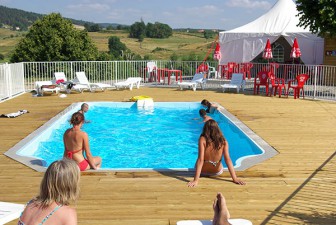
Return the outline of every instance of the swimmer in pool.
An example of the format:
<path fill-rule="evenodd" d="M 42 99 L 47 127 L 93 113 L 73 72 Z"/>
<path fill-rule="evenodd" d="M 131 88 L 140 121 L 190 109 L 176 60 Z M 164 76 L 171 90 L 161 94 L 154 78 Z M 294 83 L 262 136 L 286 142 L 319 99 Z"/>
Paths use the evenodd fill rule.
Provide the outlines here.
<path fill-rule="evenodd" d="M 214 104 L 215 103 L 210 103 L 208 100 L 204 99 L 201 101 L 202 106 L 206 107 L 206 112 L 209 113 L 214 113 L 217 108 L 218 110 L 218 105 Z"/>
<path fill-rule="evenodd" d="M 211 119 L 213 119 L 209 116 L 208 116 L 205 109 L 200 109 L 199 112 L 200 115 L 203 120 L 204 123 Z"/>
<path fill-rule="evenodd" d="M 78 112 L 82 113 L 84 115 L 89 109 L 89 105 L 87 103 L 83 103 L 81 106 L 81 108 Z M 92 121 L 88 120 L 85 120 L 84 123 L 89 123 Z"/>
<path fill-rule="evenodd" d="M 188 187 L 197 187 L 199 179 L 201 175 L 206 176 L 217 176 L 223 173 L 224 169 L 221 161 L 223 156 L 231 176 L 234 183 L 241 185 L 245 185 L 245 182 L 237 178 L 231 159 L 229 153 L 229 147 L 228 143 L 225 139 L 216 121 L 209 119 L 204 125 L 202 133 L 200 136 L 198 146 L 198 157 L 196 161 L 195 168 L 196 169 L 193 181 L 188 182 Z"/>

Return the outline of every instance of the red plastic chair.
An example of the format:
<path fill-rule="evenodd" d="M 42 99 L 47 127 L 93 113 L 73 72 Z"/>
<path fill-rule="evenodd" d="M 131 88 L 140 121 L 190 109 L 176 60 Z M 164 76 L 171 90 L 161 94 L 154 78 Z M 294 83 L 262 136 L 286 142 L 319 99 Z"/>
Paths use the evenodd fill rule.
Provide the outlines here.
<path fill-rule="evenodd" d="M 288 98 L 289 90 L 292 89 L 293 89 L 294 95 L 294 99 L 299 98 L 300 96 L 300 92 L 302 89 L 302 94 L 304 99 L 304 86 L 305 82 L 309 79 L 309 75 L 305 74 L 300 74 L 293 80 L 288 81 L 288 85 L 287 96 Z"/>
<path fill-rule="evenodd" d="M 249 63 L 251 62 L 247 63 L 242 63 L 241 71 L 244 75 L 244 80 L 247 76 L 248 79 L 251 79 L 251 70 L 253 67 L 253 63 Z"/>
<path fill-rule="evenodd" d="M 275 96 L 277 91 L 278 91 L 279 97 L 280 99 L 282 92 L 283 89 L 285 94 L 286 94 L 286 92 L 285 79 L 280 78 L 276 78 L 274 74 L 272 73 L 269 74 L 269 79 L 271 83 L 271 90 L 269 94 L 269 96 L 271 96 L 273 92 L 274 97 Z"/>
<path fill-rule="evenodd" d="M 235 67 L 238 65 L 234 62 L 228 62 L 227 69 L 227 79 L 231 79 L 233 72 L 234 74 Z"/>
<path fill-rule="evenodd" d="M 197 67 L 196 72 L 197 73 L 208 73 L 209 69 L 209 66 L 207 64 L 203 63 L 202 63 Z"/>
<path fill-rule="evenodd" d="M 218 65 L 218 71 L 220 71 L 220 75 L 222 79 L 227 79 L 227 65 Z"/>
<path fill-rule="evenodd" d="M 268 95 L 269 91 L 269 78 L 270 72 L 268 71 L 260 71 L 257 75 L 257 76 L 254 80 L 254 94 L 259 94 L 259 90 L 260 86 L 265 86 L 266 90 L 266 95 Z"/>

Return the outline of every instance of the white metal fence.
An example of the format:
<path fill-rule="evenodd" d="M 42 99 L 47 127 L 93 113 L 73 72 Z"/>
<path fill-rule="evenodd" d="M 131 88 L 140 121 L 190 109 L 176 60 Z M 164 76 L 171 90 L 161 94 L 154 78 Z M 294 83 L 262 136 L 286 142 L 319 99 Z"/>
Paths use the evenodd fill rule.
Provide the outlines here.
<path fill-rule="evenodd" d="M 0 101 L 17 95 L 26 91 L 34 90 L 36 81 L 48 81 L 54 79 L 54 72 L 64 72 L 69 80 L 75 79 L 75 72 L 81 71 L 85 72 L 90 82 L 98 82 L 107 83 L 112 85 L 118 81 L 127 79 L 129 77 L 143 77 L 143 85 L 157 84 L 157 80 L 150 80 L 146 66 L 148 61 L 75 61 L 71 62 L 30 62 L 11 64 L 0 64 Z M 305 97 L 315 99 L 336 100 L 336 66 L 314 65 L 276 64 L 273 67 L 269 64 L 254 63 L 250 71 L 251 79 L 247 79 L 245 90 L 252 92 L 254 84 L 253 81 L 259 71 L 264 70 L 272 70 L 278 78 L 283 78 L 287 81 L 294 79 L 299 73 L 307 73 L 311 78 L 306 82 L 305 89 Z M 155 61 L 157 68 L 166 68 L 160 71 L 166 79 L 164 84 L 167 84 L 167 76 L 171 74 L 173 81 L 179 80 L 191 80 L 198 67 L 203 62 L 197 61 L 160 61 Z M 222 66 L 218 66 L 216 61 L 206 63 L 213 68 L 213 73 L 208 74 L 207 88 L 222 90 L 220 85 L 228 82 L 227 71 L 224 70 Z M 243 65 L 237 64 L 232 72 L 242 72 Z M 167 73 L 168 70 L 175 71 L 173 70 L 181 71 L 181 76 L 175 72 Z M 172 82 L 169 86 L 176 86 L 176 82 Z"/>
<path fill-rule="evenodd" d="M 2 101 L 8 99 L 25 92 L 25 87 L 24 70 L 23 63 L 19 63 L 11 64 L 6 63 L 0 65 L 0 101 Z"/>

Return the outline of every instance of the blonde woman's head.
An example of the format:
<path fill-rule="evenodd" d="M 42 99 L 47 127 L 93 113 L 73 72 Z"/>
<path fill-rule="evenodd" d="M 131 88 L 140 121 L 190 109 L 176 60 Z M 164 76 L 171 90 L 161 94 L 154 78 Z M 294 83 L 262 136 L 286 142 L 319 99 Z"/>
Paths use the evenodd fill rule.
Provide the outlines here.
<path fill-rule="evenodd" d="M 58 204 L 67 205 L 71 202 L 75 202 L 78 198 L 79 194 L 79 189 L 80 171 L 78 166 L 76 162 L 72 160 L 64 158 L 65 159 L 59 160 L 54 162 L 50 165 L 45 173 L 40 186 L 40 193 L 36 200 L 40 203 L 42 208 L 44 208 L 55 202 Z"/>

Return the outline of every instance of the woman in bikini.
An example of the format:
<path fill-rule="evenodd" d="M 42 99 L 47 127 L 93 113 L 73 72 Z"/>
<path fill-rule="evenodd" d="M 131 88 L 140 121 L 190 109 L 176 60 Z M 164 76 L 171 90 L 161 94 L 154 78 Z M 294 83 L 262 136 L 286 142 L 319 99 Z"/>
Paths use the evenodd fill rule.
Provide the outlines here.
<path fill-rule="evenodd" d="M 77 225 L 77 214 L 75 209 L 69 206 L 69 205 L 77 200 L 79 195 L 79 188 L 80 172 L 78 166 L 74 161 L 67 159 L 62 159 L 54 162 L 50 165 L 45 173 L 40 186 L 40 192 L 38 196 L 28 202 L 24 210 L 19 218 L 18 225 L 33 224 L 52 224 Z"/>
<path fill-rule="evenodd" d="M 228 143 L 225 139 L 216 121 L 211 119 L 207 121 L 204 125 L 202 133 L 199 139 L 198 148 L 198 157 L 195 165 L 196 169 L 194 177 L 194 180 L 188 183 L 188 187 L 193 187 L 197 186 L 199 179 L 201 175 L 208 176 L 216 176 L 222 174 L 224 170 L 223 166 L 221 161 L 223 156 L 231 176 L 234 183 L 241 185 L 246 184 L 242 180 L 238 179 L 235 172 L 229 153 L 229 147 Z"/>
<path fill-rule="evenodd" d="M 100 168 L 102 160 L 100 157 L 96 157 L 92 156 L 90 149 L 88 140 L 88 136 L 86 132 L 81 131 L 81 128 L 85 120 L 83 113 L 77 112 L 72 115 L 70 122 L 73 126 L 73 127 L 67 130 L 64 134 L 63 138 L 65 149 L 64 153 L 64 157 L 72 159 L 76 161 L 81 171 L 84 171 L 89 169 L 93 169 L 95 170 Z M 87 158 L 83 157 L 85 152 L 86 157 Z"/>

